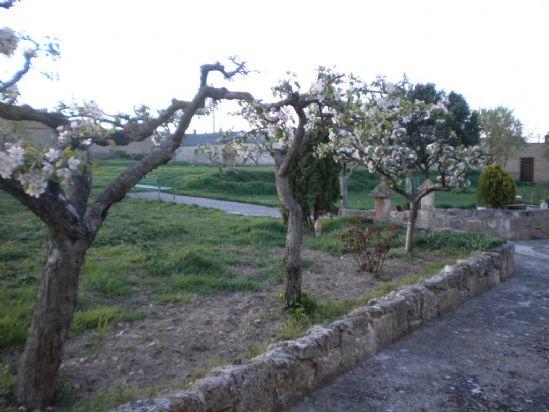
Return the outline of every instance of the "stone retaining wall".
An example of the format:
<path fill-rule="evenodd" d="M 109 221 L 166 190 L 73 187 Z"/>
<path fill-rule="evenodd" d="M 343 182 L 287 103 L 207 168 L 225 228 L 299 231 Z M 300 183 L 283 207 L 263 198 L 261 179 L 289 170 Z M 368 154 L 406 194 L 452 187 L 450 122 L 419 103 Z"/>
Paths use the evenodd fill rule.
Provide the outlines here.
<path fill-rule="evenodd" d="M 549 238 L 549 209 L 508 210 L 498 209 L 485 209 L 481 210 L 471 209 L 446 209 L 432 208 L 418 211 L 417 228 L 431 230 L 444 230 L 448 229 L 461 231 L 476 232 L 509 240 L 523 240 Z M 373 218 L 375 214 L 373 210 L 342 209 L 341 214 L 347 216 L 361 216 Z M 408 219 L 409 211 L 398 212 L 392 211 L 391 216 L 392 220 L 400 224 L 405 224 Z"/>
<path fill-rule="evenodd" d="M 355 367 L 357 363 L 372 356 L 414 329 L 434 318 L 454 309 L 468 299 L 496 285 L 514 274 L 514 245 L 507 244 L 490 251 L 477 254 L 452 266 L 448 266 L 438 275 L 414 285 L 404 287 L 381 298 L 371 300 L 368 305 L 354 310 L 343 319 L 324 326 L 318 325 L 311 328 L 304 337 L 296 340 L 279 342 L 264 354 L 252 359 L 248 364 L 234 365 L 213 369 L 207 377 L 196 382 L 186 391 L 172 394 L 163 399 L 139 401 L 119 407 L 115 411 L 159 411 L 166 407 L 178 412 L 219 411 L 273 411 L 286 407 L 329 380 Z"/>
<path fill-rule="evenodd" d="M 417 227 L 421 229 L 450 229 L 471 232 L 478 232 L 509 240 L 525 240 L 543 238 L 549 238 L 549 209 L 510 210 L 496 209 L 425 209 L 418 212 Z M 392 218 L 402 221 L 407 221 L 408 212 L 391 212 Z"/>

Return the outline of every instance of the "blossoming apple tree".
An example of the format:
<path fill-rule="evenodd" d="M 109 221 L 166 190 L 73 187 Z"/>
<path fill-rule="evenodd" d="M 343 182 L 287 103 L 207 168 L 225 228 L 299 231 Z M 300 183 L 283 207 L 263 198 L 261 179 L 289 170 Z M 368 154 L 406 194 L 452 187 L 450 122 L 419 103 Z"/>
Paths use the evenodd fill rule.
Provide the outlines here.
<path fill-rule="evenodd" d="M 17 375 L 16 396 L 19 403 L 31 409 L 40 409 L 53 404 L 55 383 L 65 341 L 71 324 L 81 269 L 86 253 L 114 204 L 122 200 L 128 191 L 146 174 L 157 167 L 170 161 L 183 140 L 192 118 L 204 109 L 206 99 L 222 100 L 253 99 L 247 92 L 231 92 L 225 88 L 209 86 L 208 81 L 210 73 L 219 73 L 226 79 L 247 72 L 244 64 L 235 62 L 237 67 L 230 72 L 220 63 L 202 65 L 198 89 L 193 98 L 187 101 L 175 99 L 164 109 L 156 113 L 142 106 L 132 114 L 109 115 L 93 104 L 86 104 L 76 107 L 61 106 L 55 111 L 38 110 L 28 105 L 18 104 L 17 84 L 31 68 L 33 60 L 42 54 L 57 55 L 56 47 L 44 47 L 37 42 L 20 36 L 12 30 L 4 28 L 0 30 L 0 58 L 9 59 L 17 53 L 21 43 L 30 43 L 34 48 L 22 50 L 23 66 L 6 80 L 0 80 L 0 118 L 13 121 L 34 121 L 49 127 L 58 133 L 58 144 L 46 150 L 31 147 L 21 142 L 9 143 L 0 149 L 0 189 L 12 196 L 42 220 L 48 228 L 49 246 L 43 270 L 40 292 Z M 91 176 L 88 149 L 91 144 L 110 145 L 124 145 L 152 137 L 158 144 L 158 149 L 120 174 L 96 199 L 90 200 Z"/>
<path fill-rule="evenodd" d="M 411 101 L 405 98 L 409 85 L 406 80 L 396 84 L 388 83 L 383 78 L 379 78 L 371 84 L 356 84 L 347 92 L 348 100 L 346 104 L 338 106 L 334 122 L 337 126 L 330 131 L 330 142 L 322 150 L 335 150 L 339 159 L 365 166 L 370 172 L 375 173 L 385 179 L 391 189 L 405 198 L 410 204 L 410 211 L 408 223 L 405 248 L 408 253 L 412 250 L 414 231 L 420 202 L 423 197 L 434 191 L 448 191 L 455 187 L 469 184 L 467 176 L 470 171 L 481 166 L 483 153 L 479 147 L 451 146 L 439 138 L 436 127 L 443 124 L 447 109 L 445 100 L 434 105 L 419 100 Z M 419 152 L 422 154 L 422 167 L 437 174 L 436 182 L 431 186 L 415 187 L 405 182 L 418 167 Z M 412 142 L 406 132 L 406 127 L 409 122 L 417 118 L 432 119 L 433 127 L 423 130 L 424 138 Z"/>
<path fill-rule="evenodd" d="M 330 126 L 334 127 L 330 121 L 333 114 L 332 106 L 342 99 L 342 76 L 329 70 L 321 68 L 318 72 L 317 79 L 311 88 L 303 91 L 299 82 L 292 78 L 283 81 L 272 89 L 274 97 L 280 99 L 273 103 L 265 103 L 261 101 L 243 102 L 242 114 L 252 126 L 250 132 L 242 136 L 243 139 L 252 136 L 262 136 L 275 162 L 275 181 L 279 199 L 288 211 L 288 221 L 284 259 L 285 291 L 285 302 L 287 307 L 295 307 L 299 304 L 302 293 L 302 273 L 301 250 L 304 217 L 302 208 L 293 195 L 290 187 L 289 176 L 299 154 L 304 149 L 304 144 L 311 135 L 320 131 L 327 134 Z"/>

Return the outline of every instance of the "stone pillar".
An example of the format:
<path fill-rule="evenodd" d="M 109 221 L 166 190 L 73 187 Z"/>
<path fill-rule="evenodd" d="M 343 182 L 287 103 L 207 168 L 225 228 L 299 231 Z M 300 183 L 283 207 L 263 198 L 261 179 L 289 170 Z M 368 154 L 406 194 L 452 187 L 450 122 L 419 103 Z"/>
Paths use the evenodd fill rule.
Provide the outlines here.
<path fill-rule="evenodd" d="M 430 209 L 435 208 L 435 192 L 432 192 L 427 195 L 421 199 L 421 209 Z M 433 183 L 428 179 L 426 179 L 422 185 L 422 188 L 429 188 L 433 186 Z"/>
<path fill-rule="evenodd" d="M 375 200 L 375 218 L 378 219 L 383 219 L 390 218 L 391 204 L 391 198 L 385 197 L 376 197 Z"/>
<path fill-rule="evenodd" d="M 392 193 L 385 183 L 386 182 L 380 182 L 372 192 L 375 199 L 375 219 L 385 219 L 390 218 L 391 198 Z"/>

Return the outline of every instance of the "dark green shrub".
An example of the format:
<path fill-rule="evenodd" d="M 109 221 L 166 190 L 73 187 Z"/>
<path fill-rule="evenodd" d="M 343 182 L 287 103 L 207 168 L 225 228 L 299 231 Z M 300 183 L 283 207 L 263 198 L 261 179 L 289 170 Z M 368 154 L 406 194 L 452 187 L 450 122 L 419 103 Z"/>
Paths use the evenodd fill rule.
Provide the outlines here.
<path fill-rule="evenodd" d="M 289 175 L 289 181 L 292 193 L 298 203 L 299 203 L 303 210 L 305 225 L 311 230 L 313 226 L 313 221 L 320 217 L 322 213 L 333 212 L 337 212 L 337 203 L 340 197 L 339 180 L 339 174 L 341 167 L 339 163 L 335 161 L 331 155 L 320 158 L 314 153 L 317 146 L 328 142 L 328 138 L 322 130 L 313 130 L 305 142 Z M 282 213 L 283 218 L 286 213 Z"/>
<path fill-rule="evenodd" d="M 479 201 L 492 207 L 493 208 L 502 208 L 505 206 L 514 202 L 516 197 L 516 187 L 515 182 L 511 175 L 498 164 L 493 164 L 485 168 L 480 178 L 477 193 Z"/>

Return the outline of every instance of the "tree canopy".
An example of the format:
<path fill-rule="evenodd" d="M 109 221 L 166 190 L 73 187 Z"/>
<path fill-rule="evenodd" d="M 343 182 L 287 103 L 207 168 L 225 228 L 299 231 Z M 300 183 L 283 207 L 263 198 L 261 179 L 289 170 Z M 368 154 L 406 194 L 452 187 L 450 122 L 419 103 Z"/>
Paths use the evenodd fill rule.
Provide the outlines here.
<path fill-rule="evenodd" d="M 512 110 L 502 106 L 492 109 L 482 109 L 480 113 L 481 134 L 483 139 L 483 143 L 489 156 L 491 161 L 499 164 L 505 167 L 511 155 L 527 143 L 523 135 L 522 124 L 519 119 L 515 117 Z"/>
<path fill-rule="evenodd" d="M 405 98 L 411 102 L 420 101 L 435 105 L 443 102 L 446 108 L 446 112 L 435 119 L 430 117 L 429 118 L 416 114 L 412 116 L 406 127 L 410 145 L 416 147 L 418 156 L 417 167 L 426 179 L 429 175 L 428 154 L 422 149 L 436 140 L 452 146 L 472 146 L 479 143 L 480 135 L 479 112 L 471 111 L 467 102 L 463 96 L 452 91 L 448 94 L 441 90 L 437 90 L 433 82 L 425 84 L 417 84 L 406 91 Z"/>

